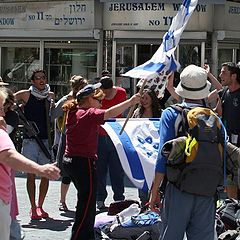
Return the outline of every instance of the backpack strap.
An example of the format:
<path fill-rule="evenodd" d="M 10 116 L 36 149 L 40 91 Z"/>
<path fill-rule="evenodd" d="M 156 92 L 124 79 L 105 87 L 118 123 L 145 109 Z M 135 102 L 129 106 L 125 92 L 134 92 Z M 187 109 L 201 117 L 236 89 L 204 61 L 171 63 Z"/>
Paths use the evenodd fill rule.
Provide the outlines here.
<path fill-rule="evenodd" d="M 46 117 L 47 128 L 48 138 L 48 143 L 49 151 L 51 155 L 51 157 L 50 161 L 53 162 L 55 161 L 54 158 L 52 150 L 52 139 L 51 132 L 52 128 L 51 126 L 49 114 L 50 108 L 50 104 L 48 100 L 46 99 L 45 100 Z"/>
<path fill-rule="evenodd" d="M 179 104 L 174 104 L 176 105 L 172 105 L 171 107 L 179 112 L 179 119 L 176 120 L 175 128 L 176 136 L 177 137 L 182 136 L 186 136 L 187 134 L 188 124 L 187 119 L 187 115 L 188 111 L 192 108 L 184 106 L 183 106 Z"/>
<path fill-rule="evenodd" d="M 175 105 L 171 105 L 170 107 L 180 112 L 182 112 L 182 111 L 184 107 L 182 105 L 178 104 L 173 104 Z"/>

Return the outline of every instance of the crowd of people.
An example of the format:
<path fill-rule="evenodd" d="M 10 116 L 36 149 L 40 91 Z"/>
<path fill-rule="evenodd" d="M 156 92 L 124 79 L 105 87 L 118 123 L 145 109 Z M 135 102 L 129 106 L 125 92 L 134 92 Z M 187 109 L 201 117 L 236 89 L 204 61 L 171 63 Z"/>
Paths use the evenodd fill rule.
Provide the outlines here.
<path fill-rule="evenodd" d="M 7 85 L 0 78 L 0 181 L 4 183 L 0 189 L 0 239 L 6 240 L 10 239 L 11 229 L 17 224 L 16 217 L 18 213 L 16 188 L 14 182 L 14 170 L 19 170 L 27 173 L 27 191 L 30 203 L 30 219 L 37 220 L 48 218 L 51 213 L 47 213 L 43 208 L 45 198 L 48 192 L 49 179 L 58 179 L 61 173 L 61 185 L 59 203 L 59 211 L 68 211 L 66 196 L 70 183 L 74 184 L 77 194 L 75 220 L 72 229 L 71 239 L 94 240 L 94 221 L 97 211 L 106 210 L 105 201 L 107 197 L 106 182 L 108 171 L 110 177 L 114 201 L 124 200 L 124 170 L 121 165 L 117 152 L 110 137 L 101 126 L 107 119 L 115 117 L 123 117 L 124 112 L 131 106 L 137 106 L 132 117 L 137 118 L 160 118 L 160 144 L 158 157 L 156 162 L 155 175 L 151 191 L 146 193 L 139 190 L 139 197 L 142 205 L 148 204 L 153 211 L 157 211 L 162 201 L 159 190 L 166 174 L 166 159 L 161 153 L 161 148 L 165 142 L 176 137 L 175 124 L 179 112 L 169 107 L 165 109 L 164 104 L 151 89 L 146 89 L 141 93 L 136 93 L 128 100 L 125 89 L 115 86 L 109 72 L 104 70 L 98 83 L 90 84 L 83 76 L 75 75 L 69 80 L 70 92 L 55 103 L 55 95 L 50 89 L 45 71 L 39 69 L 34 71 L 31 77 L 31 85 L 29 89 L 21 90 L 13 94 Z M 200 67 L 193 65 L 189 65 L 181 72 L 179 84 L 174 88 L 174 74 L 169 74 L 167 89 L 173 98 L 183 106 L 193 107 L 200 106 L 207 106 L 213 108 L 222 119 L 231 143 L 240 147 L 240 126 L 237 119 L 240 114 L 240 66 L 231 62 L 223 63 L 219 77 L 221 82 L 211 74 L 209 66 Z M 214 236 L 215 206 L 214 196 L 204 197 L 180 191 L 174 184 L 168 183 L 165 190 L 162 214 L 163 229 L 160 240 L 182 240 L 185 232 L 189 240 L 207 239 L 212 240 Z M 239 199 L 238 174 L 238 168 L 236 167 L 234 177 L 229 177 L 226 189 L 229 198 Z M 20 119 L 28 131 L 24 131 L 21 154 L 16 151 L 14 145 L 14 136 Z M 36 199 L 36 176 L 40 176 L 39 195 Z M 18 115 L 14 109 L 15 105 L 25 117 Z M 53 125 L 55 135 L 53 142 L 52 135 Z M 210 90 L 211 86 L 215 88 Z"/>

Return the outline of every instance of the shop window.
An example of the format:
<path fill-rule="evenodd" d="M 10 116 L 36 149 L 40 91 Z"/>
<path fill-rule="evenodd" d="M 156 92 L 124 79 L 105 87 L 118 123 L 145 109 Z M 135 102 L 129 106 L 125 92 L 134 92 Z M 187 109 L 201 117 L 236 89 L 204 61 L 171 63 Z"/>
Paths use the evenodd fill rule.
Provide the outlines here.
<path fill-rule="evenodd" d="M 218 68 L 218 72 L 220 73 L 222 63 L 228 62 L 232 62 L 233 60 L 232 61 L 233 55 L 233 49 L 219 49 L 218 52 L 218 63 L 219 61 Z"/>
<path fill-rule="evenodd" d="M 132 95 L 132 88 L 133 82 L 130 78 L 121 76 L 121 74 L 125 73 L 131 69 L 133 68 L 134 64 L 133 59 L 134 53 L 134 49 L 133 45 L 131 45 L 119 44 L 118 46 L 117 44 L 116 59 L 116 85 L 121 87 L 125 88 L 128 96 Z"/>
<path fill-rule="evenodd" d="M 236 60 L 237 58 L 237 63 L 239 63 L 240 65 L 240 49 L 237 49 Z"/>
<path fill-rule="evenodd" d="M 181 69 L 182 69 L 191 64 L 193 64 L 199 66 L 200 66 L 201 62 L 201 46 L 199 45 L 184 44 L 180 44 L 179 47 L 179 61 L 181 65 Z"/>
<path fill-rule="evenodd" d="M 30 79 L 33 71 L 34 70 L 40 67 L 39 56 L 39 48 L 12 47 L 2 47 L 2 65 L 1 67 L 2 77 L 4 81 L 10 83 L 10 87 L 15 91 L 25 88 L 29 87 L 30 83 Z"/>
<path fill-rule="evenodd" d="M 159 45 L 148 44 L 146 45 L 138 45 L 138 65 L 140 65 L 146 62 L 152 58 L 152 57 L 158 49 L 159 47 Z"/>
<path fill-rule="evenodd" d="M 52 91 L 54 91 L 57 99 L 68 93 L 69 89 L 69 80 L 72 75 L 80 75 L 89 80 L 92 80 L 97 77 L 97 46 L 95 43 L 83 44 L 80 43 L 76 44 L 62 44 L 62 48 L 57 48 L 55 47 L 57 43 L 53 44 L 54 43 L 47 43 L 44 52 L 44 69 L 47 71 Z"/>

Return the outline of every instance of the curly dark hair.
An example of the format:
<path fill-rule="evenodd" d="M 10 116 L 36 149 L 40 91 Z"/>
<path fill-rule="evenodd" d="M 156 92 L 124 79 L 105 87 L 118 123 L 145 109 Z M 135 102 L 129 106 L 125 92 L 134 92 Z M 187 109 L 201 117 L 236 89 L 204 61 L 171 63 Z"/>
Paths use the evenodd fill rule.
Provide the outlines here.
<path fill-rule="evenodd" d="M 233 62 L 225 62 L 224 64 L 223 62 L 221 66 L 223 67 L 227 67 L 230 72 L 231 76 L 233 74 L 236 74 L 236 79 L 239 84 L 240 84 L 240 65 Z"/>
<path fill-rule="evenodd" d="M 152 103 L 152 110 L 153 116 L 151 117 L 155 118 L 159 118 L 161 116 L 161 112 L 162 112 L 160 103 L 154 90 L 150 89 L 146 89 L 142 92 L 145 93 L 146 93 L 151 97 Z M 142 106 L 140 106 L 139 112 L 141 117 L 142 114 L 143 116 L 144 111 L 144 107 Z"/>
<path fill-rule="evenodd" d="M 35 79 L 35 74 L 41 72 L 47 77 L 47 74 L 45 70 L 41 69 L 35 69 L 32 74 L 30 79 L 33 80 Z"/>

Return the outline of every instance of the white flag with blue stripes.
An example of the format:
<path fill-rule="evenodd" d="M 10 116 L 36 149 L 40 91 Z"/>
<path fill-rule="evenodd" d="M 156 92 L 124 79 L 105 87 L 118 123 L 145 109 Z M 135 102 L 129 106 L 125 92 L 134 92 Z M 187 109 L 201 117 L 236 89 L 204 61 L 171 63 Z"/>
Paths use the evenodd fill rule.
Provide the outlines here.
<path fill-rule="evenodd" d="M 152 119 L 138 118 L 134 118 L 130 119 L 123 132 L 120 136 L 119 133 L 126 119 L 118 119 L 114 119 L 106 122 L 103 126 L 107 132 L 113 142 L 115 146 L 125 173 L 136 187 L 145 191 L 148 191 L 151 187 L 155 172 L 155 165 L 158 153 L 159 141 L 159 118 Z"/>
<path fill-rule="evenodd" d="M 177 47 L 180 40 L 181 35 L 185 28 L 189 19 L 195 8 L 197 6 L 198 0 L 184 0 L 176 16 L 173 18 L 172 23 L 168 31 L 164 35 L 162 43 L 159 48 L 150 60 L 141 65 L 136 67 L 122 75 L 125 76 L 134 78 L 151 79 L 156 77 L 162 72 L 170 72 L 175 71 L 181 66 L 175 58 L 174 52 Z"/>

